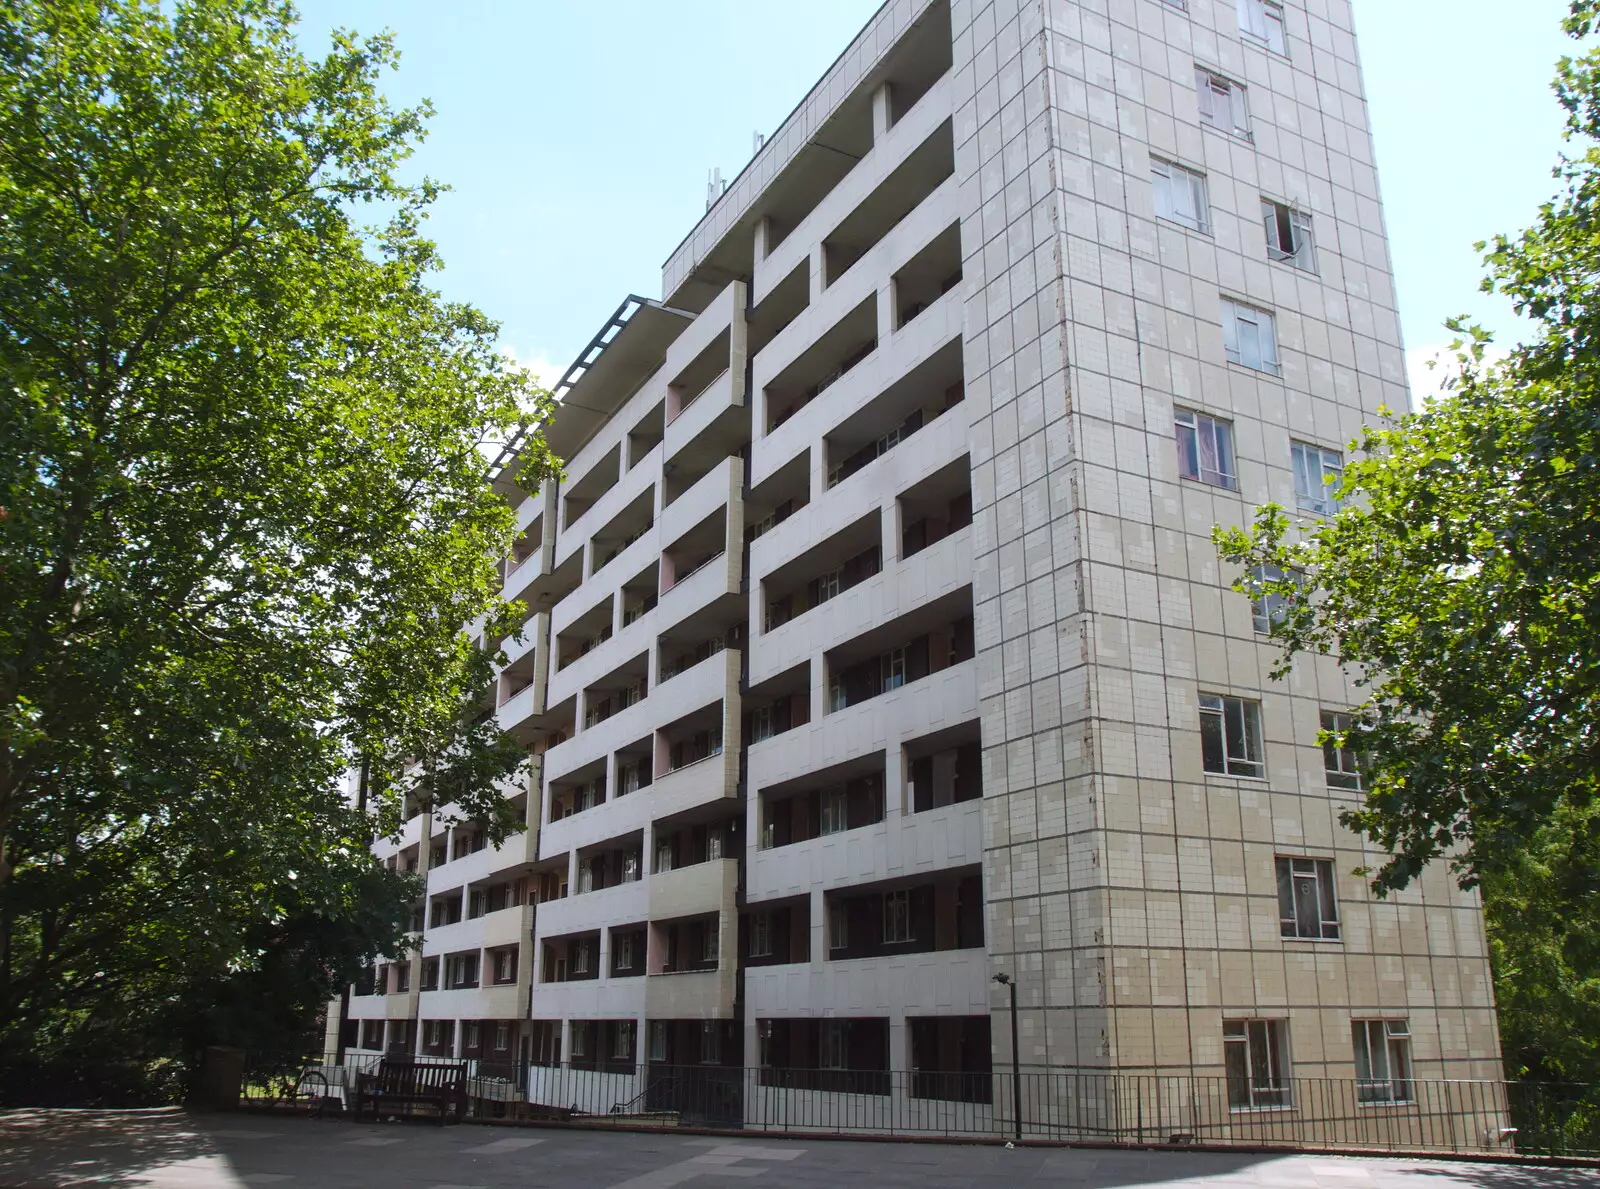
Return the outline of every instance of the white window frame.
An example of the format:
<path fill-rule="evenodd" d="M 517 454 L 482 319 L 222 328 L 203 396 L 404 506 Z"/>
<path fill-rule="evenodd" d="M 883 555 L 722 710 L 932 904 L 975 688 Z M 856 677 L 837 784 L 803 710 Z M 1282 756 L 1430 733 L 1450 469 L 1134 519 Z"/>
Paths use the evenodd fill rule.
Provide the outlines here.
<path fill-rule="evenodd" d="M 425 1032 L 425 1044 L 430 1047 L 438 1047 L 444 1045 L 443 1028 L 443 1020 L 428 1020 Z"/>
<path fill-rule="evenodd" d="M 588 1056 L 588 1022 L 572 1021 L 570 1025 L 569 1047 L 571 1059 L 584 1058 Z"/>
<path fill-rule="evenodd" d="M 846 902 L 841 899 L 834 899 L 828 903 L 828 943 L 830 953 L 847 949 L 849 945 L 848 913 Z"/>
<path fill-rule="evenodd" d="M 1200 122 L 1222 132 L 1248 140 L 1252 139 L 1250 130 L 1247 91 L 1243 85 L 1210 69 L 1196 65 L 1196 89 Z"/>
<path fill-rule="evenodd" d="M 1223 1021 L 1225 1065 L 1230 1111 L 1287 1109 L 1292 1107 L 1292 1085 L 1289 1072 L 1288 1037 L 1288 1021 L 1280 1019 L 1241 1019 Z"/>
<path fill-rule="evenodd" d="M 634 936 L 631 931 L 613 932 L 614 947 L 613 962 L 614 968 L 631 970 L 634 966 Z"/>
<path fill-rule="evenodd" d="M 720 828 L 713 828 L 708 831 L 706 842 L 706 855 L 707 861 L 718 861 L 724 858 L 724 847 L 723 834 Z"/>
<path fill-rule="evenodd" d="M 649 1021 L 649 1060 L 655 1062 L 665 1062 L 667 1058 L 667 1024 L 663 1021 Z"/>
<path fill-rule="evenodd" d="M 1205 767 L 1208 774 L 1261 779 L 1265 777 L 1264 748 L 1260 701 L 1218 694 L 1201 693 L 1199 697 L 1202 741 L 1208 731 L 1216 730 L 1221 746 L 1223 768 Z"/>
<path fill-rule="evenodd" d="M 1313 941 L 1339 941 L 1341 937 L 1336 880 L 1331 860 L 1297 856 L 1278 856 L 1274 859 L 1279 908 L 1281 937 L 1288 940 Z"/>
<path fill-rule="evenodd" d="M 819 834 L 828 835 L 845 832 L 849 827 L 848 792 L 844 785 L 834 785 L 824 789 L 821 794 L 821 803 L 819 813 Z"/>
<path fill-rule="evenodd" d="M 1342 505 L 1335 494 L 1342 480 L 1344 465 L 1340 451 L 1329 450 L 1300 440 L 1291 440 L 1291 459 L 1298 509 L 1328 516 L 1336 514 Z"/>
<path fill-rule="evenodd" d="M 479 1048 L 481 1040 L 481 1028 L 478 1021 L 468 1021 L 463 1024 L 463 1048 Z"/>
<path fill-rule="evenodd" d="M 722 1057 L 721 1029 L 719 1021 L 712 1019 L 702 1020 L 701 1046 L 700 1059 L 702 1064 L 720 1064 Z"/>
<path fill-rule="evenodd" d="M 1287 56 L 1288 52 L 1284 6 L 1274 0 L 1238 0 L 1237 8 L 1240 31 L 1246 38 L 1279 55 Z"/>
<path fill-rule="evenodd" d="M 1265 635 L 1270 634 L 1274 626 L 1282 621 L 1286 613 L 1286 598 L 1281 594 L 1261 589 L 1264 583 L 1282 581 L 1283 571 L 1277 567 L 1264 565 L 1251 568 L 1251 577 L 1260 595 L 1252 599 L 1252 618 L 1254 632 Z"/>
<path fill-rule="evenodd" d="M 771 923 L 771 910 L 759 910 L 752 913 L 750 919 L 750 933 L 749 954 L 750 958 L 763 958 L 772 956 Z"/>
<path fill-rule="evenodd" d="M 1353 791 L 1365 791 L 1366 779 L 1361 765 L 1359 753 L 1347 745 L 1341 747 L 1325 741 L 1322 745 L 1325 777 L 1327 787 Z M 1321 731 L 1346 734 L 1353 729 L 1354 720 L 1351 714 L 1323 709 L 1320 713 Z"/>
<path fill-rule="evenodd" d="M 498 1052 L 508 1051 L 510 1047 L 510 1025 L 505 1022 L 498 1022 L 495 1027 L 494 1044 L 494 1050 Z"/>
<path fill-rule="evenodd" d="M 914 941 L 911 913 L 911 891 L 902 889 L 886 893 L 883 898 L 883 935 L 882 940 L 884 944 L 902 944 Z"/>
<path fill-rule="evenodd" d="M 1151 156 L 1150 164 L 1156 216 L 1203 234 L 1210 234 L 1208 190 L 1204 174 L 1163 158 Z"/>
<path fill-rule="evenodd" d="M 1312 215 L 1287 204 L 1263 197 L 1262 202 L 1262 216 L 1269 260 L 1289 265 L 1314 275 L 1317 271 Z"/>
<path fill-rule="evenodd" d="M 701 946 L 700 961 L 704 963 L 720 963 L 720 918 L 713 918 L 704 923 L 701 932 Z"/>
<path fill-rule="evenodd" d="M 825 1019 L 821 1021 L 819 1044 L 819 1069 L 842 1070 L 848 1068 L 847 1022 L 839 1019 Z"/>
<path fill-rule="evenodd" d="M 635 1024 L 634 1020 L 617 1021 L 613 1029 L 612 1061 L 631 1061 L 633 1057 L 633 1035 Z"/>
<path fill-rule="evenodd" d="M 1276 334 L 1275 315 L 1271 312 L 1224 296 L 1220 301 L 1220 311 L 1227 359 L 1231 363 L 1276 376 L 1280 376 L 1282 370 Z"/>
<path fill-rule="evenodd" d="M 765 705 L 755 709 L 751 714 L 751 742 L 755 743 L 770 738 L 774 735 L 772 709 L 771 705 Z"/>
<path fill-rule="evenodd" d="M 1359 1102 L 1366 1105 L 1391 1104 L 1407 1104 L 1415 1101 L 1409 1025 L 1406 1019 L 1353 1019 L 1351 1023 Z"/>
<path fill-rule="evenodd" d="M 1237 466 L 1232 423 L 1194 410 L 1179 407 L 1174 410 L 1175 438 L 1178 452 L 1180 477 L 1231 490 L 1238 490 Z M 1209 469 L 1206 464 L 1207 445 L 1216 465 Z"/>
<path fill-rule="evenodd" d="M 904 687 L 907 681 L 907 665 L 906 648 L 900 647 L 883 654 L 881 658 L 882 674 L 882 692 L 887 692 Z"/>
<path fill-rule="evenodd" d="M 569 944 L 570 969 L 573 974 L 586 974 L 590 972 L 590 949 L 586 940 L 580 940 Z"/>

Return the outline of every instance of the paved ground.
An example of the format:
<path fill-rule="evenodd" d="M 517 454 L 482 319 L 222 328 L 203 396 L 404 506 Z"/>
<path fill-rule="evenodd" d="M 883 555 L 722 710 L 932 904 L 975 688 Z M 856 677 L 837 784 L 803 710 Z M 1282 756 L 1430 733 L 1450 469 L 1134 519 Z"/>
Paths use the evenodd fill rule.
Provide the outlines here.
<path fill-rule="evenodd" d="M 192 1116 L 166 1110 L 130 1112 L 0 1112 L 0 1189 L 57 1189 L 68 1186 L 125 1186 L 129 1189 L 235 1189 L 268 1184 L 290 1189 L 503 1189 L 672 1189 L 732 1189 L 740 1179 L 761 1181 L 764 1189 L 828 1189 L 843 1185 L 929 1189 L 1062 1187 L 1066 1189 L 1557 1189 L 1600 1189 L 1600 1171 L 1567 1171 L 1502 1165 L 1308 1156 L 1268 1157 L 1190 1152 L 1137 1152 L 849 1142 L 803 1139 L 728 1140 L 680 1135 L 396 1123 L 371 1124 L 255 1116 Z"/>

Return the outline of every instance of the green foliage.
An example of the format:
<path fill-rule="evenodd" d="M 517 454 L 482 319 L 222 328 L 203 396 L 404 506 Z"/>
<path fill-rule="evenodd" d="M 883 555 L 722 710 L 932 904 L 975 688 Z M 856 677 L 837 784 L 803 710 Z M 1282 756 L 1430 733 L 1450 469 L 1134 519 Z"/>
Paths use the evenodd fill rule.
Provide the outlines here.
<path fill-rule="evenodd" d="M 391 825 L 402 801 L 448 801 L 498 834 L 514 828 L 494 791 L 526 758 L 479 713 L 490 662 L 460 633 L 462 623 L 511 624 L 493 571 L 514 527 L 508 504 L 485 484 L 485 446 L 546 415 L 549 397 L 495 352 L 493 322 L 429 288 L 436 250 L 419 229 L 438 187 L 398 180 L 428 112 L 390 108 L 376 84 L 397 57 L 388 39 L 339 35 L 325 58 L 308 61 L 294 47 L 292 8 L 272 0 L 0 0 L 0 1052 L 45 1054 L 134 1037 L 152 1053 L 259 1032 L 279 1011 L 301 1020 L 365 957 L 398 947 L 413 888 L 373 865 L 370 816 L 355 811 L 343 774 L 368 759 L 373 807 Z M 524 473 L 535 482 L 554 465 L 534 435 Z"/>

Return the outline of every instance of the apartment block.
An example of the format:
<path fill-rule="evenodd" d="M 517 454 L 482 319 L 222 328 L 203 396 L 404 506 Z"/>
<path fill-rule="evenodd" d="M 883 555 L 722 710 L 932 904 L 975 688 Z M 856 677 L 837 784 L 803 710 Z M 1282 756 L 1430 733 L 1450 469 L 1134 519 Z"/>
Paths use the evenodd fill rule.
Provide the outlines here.
<path fill-rule="evenodd" d="M 889 0 L 664 263 L 661 300 L 628 297 L 564 378 L 548 435 L 566 478 L 524 493 L 510 455 L 494 480 L 519 509 L 504 593 L 527 608 L 520 635 L 482 642 L 506 654 L 493 711 L 533 756 L 532 778 L 509 789 L 528 829 L 502 848 L 423 813 L 378 854 L 426 877 L 418 954 L 383 967 L 349 999 L 349 1045 L 527 1064 L 533 1102 L 576 1103 L 570 1069 L 589 1070 L 582 1109 L 627 1110 L 648 1099 L 652 1066 L 729 1070 L 729 1113 L 798 1112 L 829 1093 L 989 1104 L 992 1069 L 1214 1074 L 1237 1110 L 1285 1108 L 1294 1077 L 1360 1081 L 1364 1104 L 1405 1102 L 1414 1080 L 1500 1077 L 1494 1006 L 1479 904 L 1438 868 L 1404 893 L 1378 901 L 1355 871 L 1380 859 L 1337 820 L 1362 794 L 1359 758 L 1317 742 L 1361 696 L 1333 657 L 1308 658 L 1273 682 L 1272 606 L 1235 592 L 1210 537 L 1271 499 L 1310 519 L 1329 514 L 1346 446 L 1383 406 L 1407 406 L 1401 339 L 1349 0 Z M 1017 985 L 1019 1049 L 1014 1053 L 1000 973 Z"/>

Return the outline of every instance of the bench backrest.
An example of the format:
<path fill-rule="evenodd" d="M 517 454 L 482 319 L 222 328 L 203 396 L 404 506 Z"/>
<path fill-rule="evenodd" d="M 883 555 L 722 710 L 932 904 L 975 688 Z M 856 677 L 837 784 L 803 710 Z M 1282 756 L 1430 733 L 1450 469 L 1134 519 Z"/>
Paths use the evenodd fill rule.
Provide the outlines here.
<path fill-rule="evenodd" d="M 381 1092 L 392 1094 L 407 1094 L 435 1090 L 464 1092 L 467 1066 L 463 1063 L 420 1063 L 409 1061 L 391 1061 L 386 1059 L 380 1063 L 378 1074 L 378 1086 Z"/>

